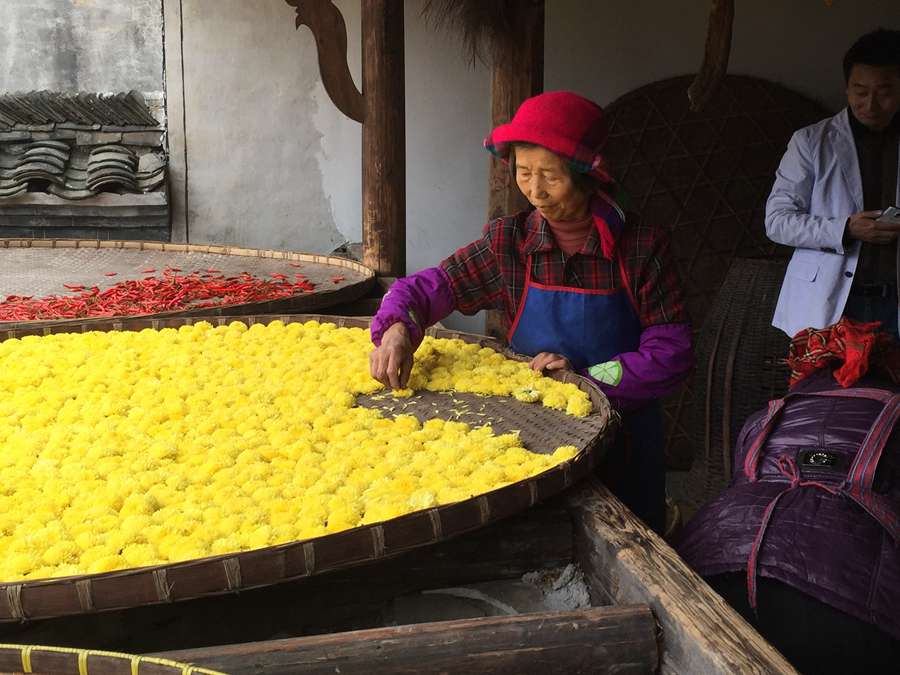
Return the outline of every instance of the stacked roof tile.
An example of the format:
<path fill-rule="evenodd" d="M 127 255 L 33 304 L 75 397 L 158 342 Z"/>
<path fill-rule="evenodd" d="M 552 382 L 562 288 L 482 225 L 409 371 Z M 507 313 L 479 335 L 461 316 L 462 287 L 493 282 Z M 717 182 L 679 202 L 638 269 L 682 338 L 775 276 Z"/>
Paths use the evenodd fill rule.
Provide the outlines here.
<path fill-rule="evenodd" d="M 159 123 L 150 112 L 140 94 L 134 91 L 109 95 L 89 93 L 73 94 L 43 91 L 0 95 L 0 130 L 11 129 L 19 125 L 43 125 L 69 122 L 86 125 L 101 125 L 158 127 Z"/>
<path fill-rule="evenodd" d="M 68 200 L 84 199 L 103 191 L 142 193 L 159 189 L 165 181 L 166 157 L 162 145 L 162 130 L 138 92 L 107 95 L 95 94 L 66 94 L 41 91 L 24 94 L 0 94 L 0 200 L 16 197 L 28 191 L 46 192 Z"/>

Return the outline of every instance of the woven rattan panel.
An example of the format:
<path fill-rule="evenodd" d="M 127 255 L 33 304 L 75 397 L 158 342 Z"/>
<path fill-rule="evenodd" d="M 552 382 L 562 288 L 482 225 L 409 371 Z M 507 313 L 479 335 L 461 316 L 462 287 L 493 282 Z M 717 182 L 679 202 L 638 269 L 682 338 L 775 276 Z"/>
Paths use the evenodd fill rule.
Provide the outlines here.
<path fill-rule="evenodd" d="M 770 399 L 782 396 L 787 391 L 788 369 L 784 362 L 790 341 L 787 335 L 770 324 L 786 266 L 786 260 L 737 259 L 733 263 L 719 292 L 713 302 L 696 342 L 698 365 L 693 382 L 693 396 L 688 418 L 694 457 L 685 487 L 687 502 L 696 507 L 717 494 L 728 484 L 732 471 L 732 459 L 737 437 L 747 417 L 765 406 Z"/>
<path fill-rule="evenodd" d="M 608 106 L 610 137 L 605 151 L 612 169 L 630 197 L 629 207 L 647 221 L 673 228 L 673 249 L 692 322 L 698 330 L 706 316 L 712 301 L 735 257 L 788 257 L 790 249 L 775 245 L 765 237 L 764 210 L 776 169 L 792 131 L 825 117 L 829 112 L 816 103 L 781 86 L 752 77 L 729 75 L 707 107 L 700 113 L 690 112 L 686 92 L 693 75 L 655 82 L 627 94 Z M 667 453 L 670 466 L 685 468 L 693 452 L 689 442 L 693 430 L 687 428 L 688 387 L 666 403 L 669 431 Z"/>

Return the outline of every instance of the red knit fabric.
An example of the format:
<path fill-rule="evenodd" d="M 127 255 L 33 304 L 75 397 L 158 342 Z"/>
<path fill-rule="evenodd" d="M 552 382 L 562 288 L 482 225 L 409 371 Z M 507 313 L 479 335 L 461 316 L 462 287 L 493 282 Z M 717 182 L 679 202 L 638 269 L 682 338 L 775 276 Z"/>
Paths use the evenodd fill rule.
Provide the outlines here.
<path fill-rule="evenodd" d="M 547 148 L 570 162 L 579 172 L 591 175 L 603 184 L 613 183 L 612 178 L 600 151 L 607 138 L 608 130 L 604 113 L 600 106 L 572 92 L 559 91 L 543 93 L 525 100 L 518 109 L 510 122 L 499 126 L 485 139 L 484 144 L 487 149 L 500 158 L 507 159 L 511 145 L 516 142 L 532 143 Z"/>
<path fill-rule="evenodd" d="M 548 225 L 560 249 L 568 256 L 575 254 L 581 250 L 587 239 L 593 224 L 593 216 L 589 214 L 584 218 L 577 221 L 554 221 L 547 219 Z"/>
<path fill-rule="evenodd" d="M 842 363 L 834 372 L 835 380 L 844 387 L 851 387 L 871 369 L 900 384 L 900 346 L 889 333 L 879 332 L 880 322 L 861 323 L 844 317 L 836 324 L 820 330 L 809 328 L 799 332 L 791 341 L 787 363 L 790 369 L 789 387 L 792 387 L 816 371 Z"/>

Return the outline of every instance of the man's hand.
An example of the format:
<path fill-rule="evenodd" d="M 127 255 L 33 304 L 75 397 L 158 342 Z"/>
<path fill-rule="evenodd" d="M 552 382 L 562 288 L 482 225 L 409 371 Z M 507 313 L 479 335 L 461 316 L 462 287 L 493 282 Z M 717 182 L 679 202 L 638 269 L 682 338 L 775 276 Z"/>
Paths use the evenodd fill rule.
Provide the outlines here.
<path fill-rule="evenodd" d="M 567 358 L 559 354 L 547 352 L 541 352 L 532 359 L 529 364 L 530 368 L 537 371 L 549 370 L 572 369 L 571 364 Z"/>
<path fill-rule="evenodd" d="M 384 332 L 380 346 L 375 348 L 370 354 L 370 372 L 373 378 L 385 385 L 395 389 L 405 388 L 409 379 L 413 363 L 413 348 L 405 325 L 399 322 L 393 324 Z"/>
<path fill-rule="evenodd" d="M 872 211 L 865 211 L 852 215 L 847 222 L 847 234 L 851 238 L 875 244 L 885 244 L 893 242 L 900 233 L 900 225 L 876 221 L 881 214 L 880 209 Z"/>

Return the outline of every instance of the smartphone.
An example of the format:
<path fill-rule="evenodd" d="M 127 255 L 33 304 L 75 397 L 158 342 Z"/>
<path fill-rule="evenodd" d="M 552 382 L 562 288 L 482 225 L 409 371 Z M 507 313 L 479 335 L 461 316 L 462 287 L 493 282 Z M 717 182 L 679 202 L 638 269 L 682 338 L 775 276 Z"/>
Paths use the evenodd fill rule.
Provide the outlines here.
<path fill-rule="evenodd" d="M 876 220 L 877 222 L 896 224 L 900 225 L 900 209 L 895 206 L 892 206 L 885 209 L 882 213 Z"/>

